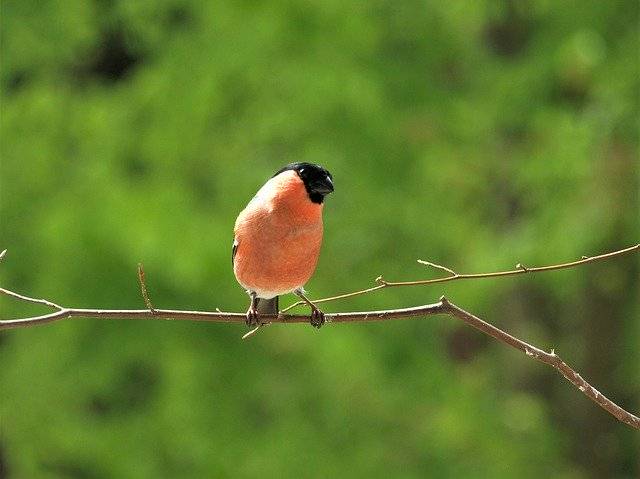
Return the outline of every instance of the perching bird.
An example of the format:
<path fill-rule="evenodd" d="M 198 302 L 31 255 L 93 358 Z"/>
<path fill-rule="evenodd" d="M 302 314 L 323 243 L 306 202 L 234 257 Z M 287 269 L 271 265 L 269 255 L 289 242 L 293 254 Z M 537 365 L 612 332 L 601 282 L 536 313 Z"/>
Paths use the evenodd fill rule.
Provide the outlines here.
<path fill-rule="evenodd" d="M 232 262 L 235 276 L 240 285 L 246 289 L 251 299 L 245 322 L 249 325 L 257 325 L 259 314 L 278 314 L 278 295 L 294 292 L 311 307 L 311 324 L 319 329 L 324 323 L 324 314 L 305 296 L 303 287 L 312 275 L 316 267 L 323 235 L 322 211 L 324 197 L 334 190 L 331 174 L 321 166 L 309 163 L 292 163 L 279 170 L 257 193 L 238 217 L 235 223 Z"/>

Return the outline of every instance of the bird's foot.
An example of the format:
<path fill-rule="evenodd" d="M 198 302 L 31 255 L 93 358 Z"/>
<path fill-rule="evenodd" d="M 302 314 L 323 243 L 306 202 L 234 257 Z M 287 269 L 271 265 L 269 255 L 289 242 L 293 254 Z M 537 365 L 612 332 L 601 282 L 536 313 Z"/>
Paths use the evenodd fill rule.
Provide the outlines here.
<path fill-rule="evenodd" d="M 321 310 L 317 308 L 313 308 L 311 314 L 310 322 L 312 326 L 318 329 L 322 328 L 320 327 L 325 324 L 325 316 L 324 314 Z"/>
<path fill-rule="evenodd" d="M 254 327 L 258 325 L 259 323 L 259 314 L 256 309 L 256 308 L 252 306 L 247 310 L 246 316 L 246 320 L 245 321 L 248 327 Z"/>
<path fill-rule="evenodd" d="M 304 291 L 302 287 L 295 290 L 294 289 L 294 293 L 300 297 L 311 309 L 311 313 L 310 322 L 312 326 L 318 329 L 326 322 L 324 313 L 312 302 L 305 296 Z"/>

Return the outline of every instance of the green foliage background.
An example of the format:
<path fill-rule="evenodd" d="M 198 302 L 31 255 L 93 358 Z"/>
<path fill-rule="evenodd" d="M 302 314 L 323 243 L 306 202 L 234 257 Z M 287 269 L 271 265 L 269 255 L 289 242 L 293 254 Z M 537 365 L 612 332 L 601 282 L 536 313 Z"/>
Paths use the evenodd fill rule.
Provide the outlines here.
<path fill-rule="evenodd" d="M 229 268 L 233 219 L 267 177 L 288 161 L 318 161 L 333 173 L 337 189 L 325 207 L 325 242 L 318 270 L 307 288 L 314 298 L 369 286 L 380 273 L 390 280 L 427 278 L 438 274 L 415 263 L 421 257 L 469 273 L 559 262 L 629 246 L 639 241 L 639 4 L 635 1 L 439 1 L 368 2 L 275 0 L 264 2 L 3 0 L 1 14 L 1 130 L 0 249 L 9 248 L 0 270 L 1 286 L 76 307 L 142 307 L 134 274 L 137 262 L 144 262 L 153 301 L 160 307 L 243 311 L 248 301 Z M 329 326 L 318 332 L 307 326 L 271 326 L 246 343 L 239 325 L 192 323 L 76 320 L 0 334 L 1 477 L 19 478 L 390 477 L 639 477 L 639 435 L 600 410 L 551 370 L 444 317 L 393 322 Z M 444 293 L 463 307 L 546 349 L 554 348 L 596 386 L 629 410 L 640 411 L 639 255 L 570 270 L 522 277 L 390 290 L 326 306 L 327 311 L 410 306 L 431 302 Z M 2 299 L 2 318 L 43 311 Z"/>

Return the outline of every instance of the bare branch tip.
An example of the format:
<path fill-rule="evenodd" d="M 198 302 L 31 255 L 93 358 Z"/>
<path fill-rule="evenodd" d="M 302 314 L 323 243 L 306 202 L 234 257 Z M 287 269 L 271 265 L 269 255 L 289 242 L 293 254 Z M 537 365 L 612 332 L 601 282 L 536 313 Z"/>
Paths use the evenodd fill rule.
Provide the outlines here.
<path fill-rule="evenodd" d="M 138 272 L 138 278 L 142 296 L 145 304 L 147 308 L 152 314 L 156 314 L 156 310 L 153 306 L 151 302 L 147 291 L 145 279 L 145 275 L 144 268 L 142 263 L 138 263 L 137 274 Z"/>
<path fill-rule="evenodd" d="M 456 272 L 449 268 L 435 263 L 424 260 L 418 259 L 417 262 L 424 265 L 447 272 L 448 273 L 452 276 L 459 276 Z"/>
<path fill-rule="evenodd" d="M 262 325 L 260 324 L 253 329 L 243 335 L 241 339 L 244 340 L 249 338 L 252 336 L 259 330 Z"/>
<path fill-rule="evenodd" d="M 1 252 L 0 253 L 0 260 L 2 260 L 6 254 L 7 253 L 7 249 L 5 249 Z"/>
<path fill-rule="evenodd" d="M 137 273 L 139 282 L 141 286 L 144 285 L 145 281 L 145 275 L 143 265 L 142 263 L 138 263 L 137 268 Z"/>
<path fill-rule="evenodd" d="M 388 284 L 387 281 L 384 280 L 382 274 L 375 279 L 375 282 L 380 285 L 384 285 L 386 286 Z"/>

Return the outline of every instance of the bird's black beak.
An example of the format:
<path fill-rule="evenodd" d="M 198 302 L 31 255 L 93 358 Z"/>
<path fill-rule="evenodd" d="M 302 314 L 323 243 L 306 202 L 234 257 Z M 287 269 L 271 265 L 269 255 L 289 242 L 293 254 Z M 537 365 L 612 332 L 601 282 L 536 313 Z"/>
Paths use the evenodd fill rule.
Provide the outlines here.
<path fill-rule="evenodd" d="M 329 176 L 326 176 L 322 179 L 317 180 L 312 183 L 311 188 L 312 192 L 317 193 L 321 195 L 326 195 L 334 191 L 334 188 L 332 180 Z"/>

